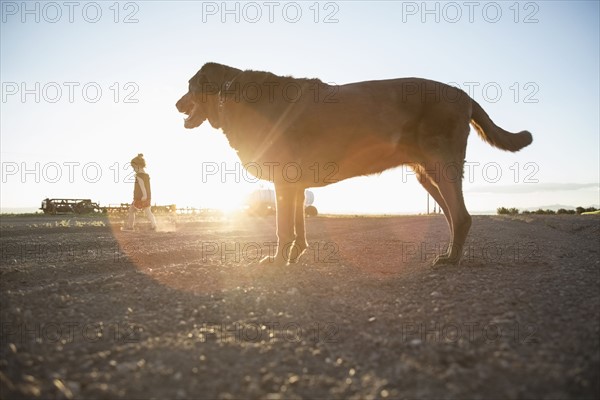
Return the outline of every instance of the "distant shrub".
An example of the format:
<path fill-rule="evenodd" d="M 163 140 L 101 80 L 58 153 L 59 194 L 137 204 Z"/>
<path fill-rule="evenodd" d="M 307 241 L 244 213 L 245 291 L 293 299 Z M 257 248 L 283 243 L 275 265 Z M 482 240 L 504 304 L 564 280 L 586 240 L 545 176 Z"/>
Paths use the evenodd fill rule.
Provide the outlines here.
<path fill-rule="evenodd" d="M 521 211 L 519 209 L 512 207 L 514 208 L 499 207 L 497 210 L 497 214 L 502 215 L 534 214 L 541 215 L 552 215 L 559 214 L 564 215 L 581 214 L 585 212 L 594 212 L 599 210 L 591 206 L 587 208 L 582 207 L 578 207 L 574 210 L 561 208 L 556 211 L 549 209 L 538 209 L 534 211 L 525 210 Z"/>
<path fill-rule="evenodd" d="M 543 209 L 539 209 L 535 211 L 532 213 L 539 215 L 552 215 L 556 214 L 556 212 L 552 210 L 548 209 L 544 210 Z"/>
<path fill-rule="evenodd" d="M 576 214 L 576 210 L 572 210 L 572 209 L 569 210 L 562 208 L 558 210 L 557 210 L 556 214 Z"/>
<path fill-rule="evenodd" d="M 581 214 L 584 212 L 594 212 L 599 210 L 594 207 L 590 207 L 586 208 L 580 206 L 576 208 L 576 212 L 577 214 Z"/>
<path fill-rule="evenodd" d="M 502 215 L 515 215 L 519 214 L 519 210 L 516 208 L 511 208 L 509 209 L 505 207 L 500 207 L 498 208 L 497 209 L 497 214 Z"/>

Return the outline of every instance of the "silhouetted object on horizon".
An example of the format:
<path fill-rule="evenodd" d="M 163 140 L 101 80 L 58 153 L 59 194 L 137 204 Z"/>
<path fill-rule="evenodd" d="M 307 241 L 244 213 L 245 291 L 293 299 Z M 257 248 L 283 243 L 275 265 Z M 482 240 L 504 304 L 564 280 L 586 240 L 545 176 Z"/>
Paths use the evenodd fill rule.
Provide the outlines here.
<path fill-rule="evenodd" d="M 40 209 L 46 214 L 63 214 L 68 213 L 83 214 L 87 214 L 95 212 L 102 212 L 102 208 L 96 203 L 91 201 L 91 199 L 51 199 L 47 198 L 42 201 Z"/>
<path fill-rule="evenodd" d="M 270 189 L 260 189 L 250 193 L 246 200 L 246 209 L 249 214 L 259 216 L 267 216 L 276 214 L 276 202 L 275 191 Z M 304 205 L 305 215 L 309 217 L 313 217 L 318 215 L 318 209 L 313 205 L 314 201 L 314 195 L 312 191 L 306 189 L 305 196 L 305 201 Z"/>

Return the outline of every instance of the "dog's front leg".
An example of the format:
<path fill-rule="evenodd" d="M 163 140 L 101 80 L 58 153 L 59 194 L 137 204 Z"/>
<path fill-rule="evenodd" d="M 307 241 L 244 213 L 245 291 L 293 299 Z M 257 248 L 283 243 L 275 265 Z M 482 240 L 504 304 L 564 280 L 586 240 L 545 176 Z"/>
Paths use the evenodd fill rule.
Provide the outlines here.
<path fill-rule="evenodd" d="M 275 183 L 277 235 L 278 239 L 277 248 L 274 256 L 267 256 L 261 260 L 260 264 L 271 264 L 277 266 L 283 266 L 287 265 L 290 259 L 290 251 L 294 244 L 295 238 L 295 221 L 296 190 L 295 186 L 288 183 L 280 184 Z"/>
<path fill-rule="evenodd" d="M 304 205 L 305 201 L 305 187 L 298 187 L 296 190 L 294 214 L 295 212 L 295 239 L 294 244 L 291 248 L 289 255 L 289 263 L 297 263 L 299 259 L 309 246 L 306 239 L 305 220 L 305 209 Z"/>

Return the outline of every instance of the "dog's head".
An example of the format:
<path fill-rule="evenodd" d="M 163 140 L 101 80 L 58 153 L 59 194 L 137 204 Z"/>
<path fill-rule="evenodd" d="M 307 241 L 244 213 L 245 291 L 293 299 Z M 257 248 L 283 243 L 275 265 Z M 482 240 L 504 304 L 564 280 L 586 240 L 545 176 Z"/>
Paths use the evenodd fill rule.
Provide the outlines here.
<path fill-rule="evenodd" d="M 189 81 L 189 87 L 188 91 L 176 104 L 178 111 L 187 115 L 184 121 L 185 128 L 190 129 L 198 127 L 208 118 L 212 125 L 216 127 L 214 121 L 218 120 L 216 113 L 218 113 L 218 96 L 224 84 L 232 79 L 242 71 L 238 69 L 215 63 L 206 63 Z"/>

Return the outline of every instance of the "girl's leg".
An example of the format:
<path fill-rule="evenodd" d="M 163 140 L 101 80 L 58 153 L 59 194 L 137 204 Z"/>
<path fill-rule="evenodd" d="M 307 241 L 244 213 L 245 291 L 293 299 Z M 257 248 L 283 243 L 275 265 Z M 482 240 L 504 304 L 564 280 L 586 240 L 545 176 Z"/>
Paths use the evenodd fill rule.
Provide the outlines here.
<path fill-rule="evenodd" d="M 132 203 L 129 209 L 127 222 L 125 228 L 128 229 L 133 229 L 135 221 L 135 217 L 136 209 Z"/>
<path fill-rule="evenodd" d="M 155 218 L 151 211 L 151 207 L 145 207 L 144 210 L 146 216 L 151 223 L 152 229 L 156 229 L 157 226 Z"/>

